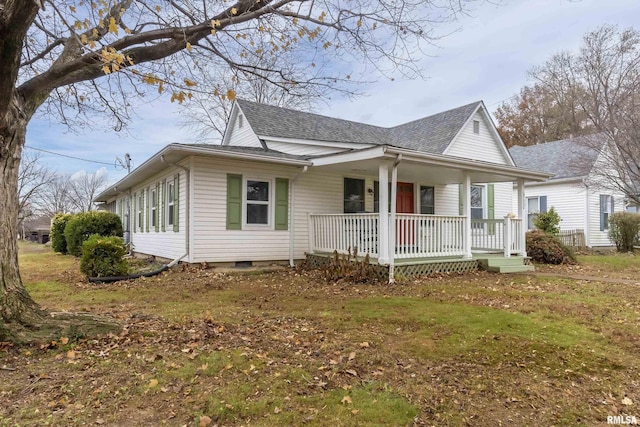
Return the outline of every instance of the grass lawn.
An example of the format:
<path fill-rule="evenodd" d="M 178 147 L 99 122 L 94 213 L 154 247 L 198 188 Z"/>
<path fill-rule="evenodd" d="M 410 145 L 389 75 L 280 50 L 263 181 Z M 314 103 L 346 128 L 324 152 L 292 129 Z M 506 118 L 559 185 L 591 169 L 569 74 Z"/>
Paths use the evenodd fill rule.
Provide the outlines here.
<path fill-rule="evenodd" d="M 124 324 L 123 334 L 95 339 L 80 336 L 62 337 L 55 342 L 25 349 L 0 344 L 0 425 L 241 425 L 275 426 L 428 425 L 474 426 L 525 425 L 606 425 L 608 415 L 632 415 L 640 419 L 640 294 L 638 286 L 514 275 L 480 273 L 434 277 L 391 286 L 327 283 L 315 273 L 291 270 L 261 274 L 224 274 L 213 269 L 179 268 L 154 278 L 109 285 L 88 285 L 77 271 L 77 261 L 32 244 L 20 245 L 22 275 L 33 298 L 50 310 L 89 311 L 114 317 Z M 581 257 L 581 268 L 605 274 L 634 275 L 640 270 L 640 262 L 631 256 Z"/>

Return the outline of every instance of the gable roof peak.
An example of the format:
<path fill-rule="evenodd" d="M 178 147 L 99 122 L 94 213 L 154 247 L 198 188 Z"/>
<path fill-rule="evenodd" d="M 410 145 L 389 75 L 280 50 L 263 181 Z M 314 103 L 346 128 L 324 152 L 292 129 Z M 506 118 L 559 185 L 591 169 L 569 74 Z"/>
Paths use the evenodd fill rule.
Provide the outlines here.
<path fill-rule="evenodd" d="M 478 101 L 392 127 L 383 127 L 337 118 L 249 101 L 241 99 L 235 101 L 258 136 L 286 138 L 332 142 L 388 145 L 436 154 L 442 154 L 470 117 L 483 103 Z"/>

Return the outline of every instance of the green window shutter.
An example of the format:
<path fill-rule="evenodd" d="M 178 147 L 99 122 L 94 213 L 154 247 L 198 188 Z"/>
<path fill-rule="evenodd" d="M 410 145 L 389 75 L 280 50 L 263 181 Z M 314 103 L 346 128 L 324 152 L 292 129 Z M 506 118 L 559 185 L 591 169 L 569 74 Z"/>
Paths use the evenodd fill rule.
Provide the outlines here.
<path fill-rule="evenodd" d="M 145 222 L 145 231 L 149 233 L 150 215 L 150 189 L 148 188 L 144 191 L 146 191 L 145 214 L 144 212 Z"/>
<path fill-rule="evenodd" d="M 173 208 L 174 210 L 174 214 L 173 231 L 178 233 L 179 229 L 179 198 L 180 190 L 179 181 L 180 175 L 176 174 L 174 177 L 174 204 Z"/>
<path fill-rule="evenodd" d="M 137 193 L 134 193 L 133 196 L 133 210 L 132 214 L 133 218 L 133 231 L 134 233 L 137 232 Z"/>
<path fill-rule="evenodd" d="M 459 215 L 462 216 L 463 214 L 463 202 L 462 193 L 463 188 L 462 184 L 460 184 L 458 185 L 458 189 L 459 209 Z"/>
<path fill-rule="evenodd" d="M 495 219 L 495 214 L 494 191 L 494 184 L 487 184 L 487 219 Z M 488 232 L 491 236 L 495 234 L 495 223 L 489 223 L 488 228 Z"/>
<path fill-rule="evenodd" d="M 166 231 L 166 207 L 167 207 L 165 191 L 166 193 L 166 180 L 165 178 L 162 182 L 161 190 L 162 192 L 162 197 L 159 199 L 162 201 L 161 206 L 162 204 L 161 225 L 161 231 L 164 232 Z"/>
<path fill-rule="evenodd" d="M 288 210 L 289 188 L 289 180 L 282 178 L 276 178 L 275 211 L 275 230 L 288 230 Z"/>
<path fill-rule="evenodd" d="M 227 211 L 226 226 L 227 230 L 240 230 L 242 223 L 242 175 L 227 174 Z"/>
<path fill-rule="evenodd" d="M 159 210 L 160 212 L 159 203 L 159 198 L 160 184 L 156 182 L 155 198 L 154 202 L 155 208 L 154 218 L 155 226 L 155 232 L 159 232 Z"/>

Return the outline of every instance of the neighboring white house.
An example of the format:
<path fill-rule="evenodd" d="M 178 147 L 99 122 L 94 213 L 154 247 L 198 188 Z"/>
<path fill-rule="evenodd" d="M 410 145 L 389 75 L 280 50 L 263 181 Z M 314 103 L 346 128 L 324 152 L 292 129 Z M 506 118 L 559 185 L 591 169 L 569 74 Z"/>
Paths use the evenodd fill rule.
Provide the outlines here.
<path fill-rule="evenodd" d="M 95 199 L 121 215 L 135 252 L 171 259 L 179 258 L 192 263 L 207 262 L 226 263 L 299 260 L 307 253 L 345 252 L 357 245 L 360 254 L 368 253 L 377 264 L 391 267 L 401 262 L 438 259 L 471 260 L 472 252 L 485 251 L 524 255 L 524 228 L 520 219 L 512 219 L 512 183 L 518 182 L 522 197 L 519 212 L 524 213 L 524 182 L 545 180 L 550 175 L 516 167 L 481 101 L 391 128 L 380 127 L 239 100 L 235 104 L 221 145 L 185 144 L 168 145 Z"/>
<path fill-rule="evenodd" d="M 545 212 L 553 206 L 562 219 L 560 226 L 561 230 L 583 230 L 587 246 L 608 246 L 613 245 L 608 236 L 608 217 L 612 212 L 624 210 L 624 195 L 608 187 L 606 181 L 602 179 L 602 168 L 606 166 L 604 159 L 610 157 L 604 155 L 602 150 L 607 149 L 605 136 L 592 136 L 562 140 L 529 146 L 513 146 L 509 150 L 517 166 L 543 171 L 554 175 L 546 182 L 530 182 L 525 185 L 526 209 L 528 229 L 533 229 L 532 218 L 539 212 Z M 514 191 L 514 207 L 518 196 Z"/>

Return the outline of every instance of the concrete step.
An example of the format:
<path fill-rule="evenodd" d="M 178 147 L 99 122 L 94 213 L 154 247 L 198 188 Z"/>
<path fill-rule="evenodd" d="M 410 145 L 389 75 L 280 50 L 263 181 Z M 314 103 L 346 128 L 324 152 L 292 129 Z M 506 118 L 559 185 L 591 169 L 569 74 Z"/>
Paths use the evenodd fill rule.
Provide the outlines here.
<path fill-rule="evenodd" d="M 487 271 L 493 272 L 504 273 L 517 273 L 533 271 L 536 269 L 533 265 L 503 265 L 501 266 L 492 266 L 487 268 Z"/>
<path fill-rule="evenodd" d="M 524 265 L 524 257 L 520 256 L 514 256 L 510 257 L 491 257 L 478 260 L 489 267 L 508 265 Z"/>

